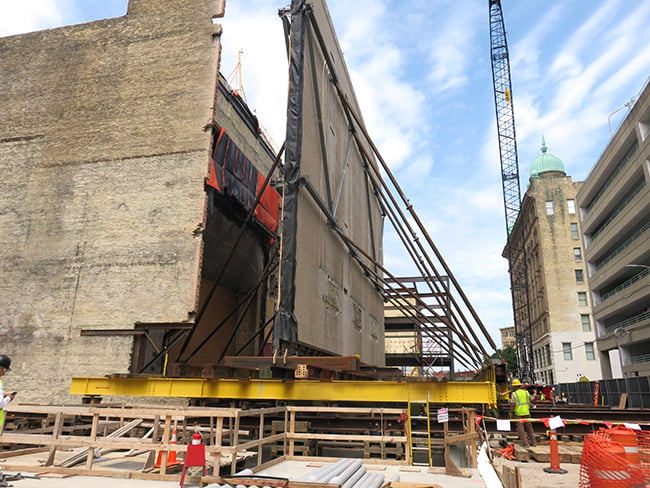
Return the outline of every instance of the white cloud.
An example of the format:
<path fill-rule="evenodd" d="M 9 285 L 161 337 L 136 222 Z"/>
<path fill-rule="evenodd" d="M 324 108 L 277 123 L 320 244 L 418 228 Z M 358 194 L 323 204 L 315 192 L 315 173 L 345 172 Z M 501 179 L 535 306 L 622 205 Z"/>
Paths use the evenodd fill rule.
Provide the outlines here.
<path fill-rule="evenodd" d="M 63 22 L 63 14 L 66 8 L 70 7 L 70 1 L 56 0 L 23 0 L 19 1 L 9 0 L 4 0 L 1 5 L 2 15 L 0 15 L 0 36 L 6 36 L 29 32 L 57 26 Z"/>
<path fill-rule="evenodd" d="M 476 41 L 478 19 L 486 13 L 474 8 L 469 8 L 465 2 L 453 2 L 446 5 L 436 5 L 423 15 L 433 23 L 423 41 L 429 51 L 430 72 L 428 78 L 431 85 L 427 88 L 440 92 L 457 89 L 466 86 L 469 80 L 468 71 L 471 65 Z M 444 10 L 444 22 L 436 22 L 432 17 L 437 13 L 439 18 Z"/>
<path fill-rule="evenodd" d="M 286 99 L 288 78 L 288 65 L 282 23 L 280 17 L 271 14 L 278 11 L 270 2 L 262 2 L 258 5 L 230 2 L 226 8 L 226 16 L 219 21 L 223 25 L 221 71 L 227 78 L 236 67 L 238 53 L 241 49 L 243 87 L 250 109 L 258 114 L 261 123 L 270 133 L 277 145 L 281 144 L 285 137 Z M 236 80 L 230 80 L 234 88 L 238 88 Z"/>

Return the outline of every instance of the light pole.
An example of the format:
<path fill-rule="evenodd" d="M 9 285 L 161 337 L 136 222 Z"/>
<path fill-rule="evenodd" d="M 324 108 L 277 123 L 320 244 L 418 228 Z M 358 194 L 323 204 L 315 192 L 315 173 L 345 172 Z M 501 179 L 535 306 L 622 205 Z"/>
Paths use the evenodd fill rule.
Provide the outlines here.
<path fill-rule="evenodd" d="M 608 117 L 608 124 L 610 132 L 610 138 L 613 137 L 613 133 L 611 124 L 611 120 L 612 116 L 621 110 L 632 105 L 636 102 L 636 96 L 634 96 L 627 102 L 622 106 L 610 113 Z"/>

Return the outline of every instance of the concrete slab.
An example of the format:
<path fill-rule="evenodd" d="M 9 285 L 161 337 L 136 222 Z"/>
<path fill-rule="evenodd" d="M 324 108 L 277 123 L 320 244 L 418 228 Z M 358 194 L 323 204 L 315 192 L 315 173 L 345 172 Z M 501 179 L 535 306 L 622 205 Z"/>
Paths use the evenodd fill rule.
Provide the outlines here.
<path fill-rule="evenodd" d="M 158 481 L 106 478 L 99 477 L 79 476 L 70 476 L 72 477 L 59 478 L 45 477 L 38 479 L 27 478 L 8 482 L 15 488 L 148 488 L 150 487 L 163 488 L 179 487 L 178 481 Z M 186 483 L 187 488 L 199 486 L 195 484 Z M 31 473 L 21 472 L 24 475 L 34 475 Z M 5 474 L 16 474 L 14 471 Z"/>
<path fill-rule="evenodd" d="M 562 469 L 567 470 L 567 474 L 554 474 L 545 472 L 544 469 L 551 466 L 547 463 L 542 463 L 533 461 L 527 462 L 521 462 L 514 460 L 508 460 L 502 457 L 497 457 L 493 461 L 497 473 L 503 473 L 503 466 L 518 467 L 521 475 L 522 484 L 522 488 L 575 488 L 579 486 L 580 470 L 580 465 L 568 463 L 559 465 Z"/>
<path fill-rule="evenodd" d="M 477 469 L 462 469 L 470 475 L 469 477 L 455 477 L 446 475 L 442 472 L 442 468 L 435 468 L 412 466 L 386 465 L 365 465 L 368 471 L 383 473 L 386 480 L 393 479 L 395 475 L 399 475 L 399 481 L 414 483 L 436 484 L 444 488 L 482 488 L 486 486 Z M 260 474 L 271 476 L 287 476 L 291 479 L 297 479 L 329 463 L 325 462 L 308 462 L 293 460 L 288 460 L 263 470 Z"/>

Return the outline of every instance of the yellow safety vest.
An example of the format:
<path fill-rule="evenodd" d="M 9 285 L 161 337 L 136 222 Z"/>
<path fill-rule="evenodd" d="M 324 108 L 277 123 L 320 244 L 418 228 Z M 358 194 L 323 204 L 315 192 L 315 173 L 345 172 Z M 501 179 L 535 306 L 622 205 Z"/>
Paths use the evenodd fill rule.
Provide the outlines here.
<path fill-rule="evenodd" d="M 530 409 L 529 405 L 530 401 L 530 395 L 528 391 L 524 389 L 518 389 L 512 393 L 511 399 L 511 403 L 515 403 L 514 410 L 514 415 L 519 416 L 530 416 Z"/>
<path fill-rule="evenodd" d="M 4 418 L 4 414 L 3 407 L 0 407 L 0 429 L 2 429 L 3 425 Z M 0 395 L 2 395 L 4 394 L 3 383 L 2 379 L 0 377 Z"/>

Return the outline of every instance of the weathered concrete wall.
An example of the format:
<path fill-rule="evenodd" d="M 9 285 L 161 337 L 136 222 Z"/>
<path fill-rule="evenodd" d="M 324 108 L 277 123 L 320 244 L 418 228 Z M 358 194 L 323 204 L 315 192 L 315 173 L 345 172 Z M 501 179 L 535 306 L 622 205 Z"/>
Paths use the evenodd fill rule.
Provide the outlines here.
<path fill-rule="evenodd" d="M 46 403 L 65 401 L 70 377 L 127 373 L 132 349 L 131 337 L 82 337 L 81 328 L 131 328 L 135 322 L 179 322 L 196 309 L 202 239 L 192 232 L 204 221 L 205 196 L 203 185 L 209 162 L 210 132 L 203 129 L 212 120 L 220 53 L 219 28 L 211 19 L 223 15 L 224 0 L 194 0 L 186 3 L 169 0 L 131 0 L 127 15 L 113 19 L 0 39 L 0 166 L 3 176 L 0 182 L 0 338 L 2 352 L 13 356 L 13 371 L 6 379 L 6 387 L 21 391 L 21 401 Z"/>

